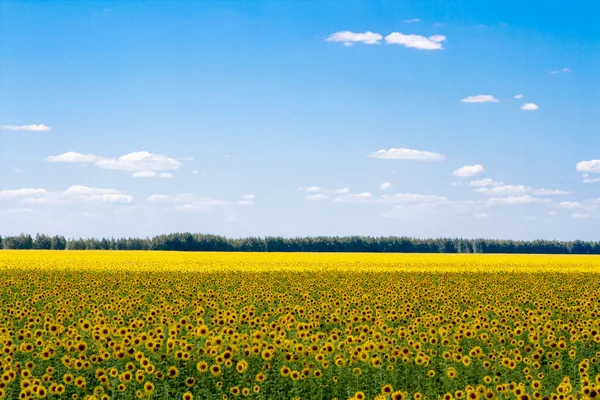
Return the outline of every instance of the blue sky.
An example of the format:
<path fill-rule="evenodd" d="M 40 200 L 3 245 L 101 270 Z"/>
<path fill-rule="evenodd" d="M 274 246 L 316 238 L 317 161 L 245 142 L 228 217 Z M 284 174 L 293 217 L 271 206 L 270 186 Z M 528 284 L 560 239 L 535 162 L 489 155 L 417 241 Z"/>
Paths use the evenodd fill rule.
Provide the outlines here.
<path fill-rule="evenodd" d="M 311 2 L 67 2 L 3 1 L 0 5 L 0 235 L 41 232 L 71 236 L 143 236 L 175 231 L 211 232 L 230 236 L 267 235 L 389 235 L 512 238 L 598 239 L 600 230 L 600 134 L 597 119 L 600 103 L 600 25 L 596 22 L 600 6 L 590 2 L 537 1 Z"/>

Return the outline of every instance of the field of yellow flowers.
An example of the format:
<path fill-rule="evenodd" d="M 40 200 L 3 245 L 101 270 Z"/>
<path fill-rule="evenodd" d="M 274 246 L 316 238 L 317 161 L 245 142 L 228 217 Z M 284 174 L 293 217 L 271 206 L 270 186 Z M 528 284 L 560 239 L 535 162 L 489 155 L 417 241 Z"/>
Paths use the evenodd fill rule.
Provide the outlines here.
<path fill-rule="evenodd" d="M 378 399 L 559 399 L 600 397 L 600 256 L 564 256 L 223 253 L 28 251 L 0 251 L 0 399 L 66 398 L 71 399 Z"/>

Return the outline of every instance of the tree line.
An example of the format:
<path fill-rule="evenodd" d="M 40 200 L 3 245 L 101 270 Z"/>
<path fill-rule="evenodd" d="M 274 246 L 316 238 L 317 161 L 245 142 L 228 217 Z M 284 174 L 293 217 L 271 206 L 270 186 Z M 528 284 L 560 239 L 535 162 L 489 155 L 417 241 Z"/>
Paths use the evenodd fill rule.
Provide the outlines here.
<path fill-rule="evenodd" d="M 439 238 L 429 239 L 390 236 L 384 237 L 356 236 L 326 236 L 289 238 L 268 236 L 264 237 L 229 238 L 217 235 L 193 233 L 173 233 L 144 238 L 72 238 L 68 239 L 63 236 L 50 236 L 38 233 L 34 238 L 28 234 L 0 237 L 0 249 L 92 250 L 148 250 L 171 251 L 211 251 L 270 252 L 360 252 L 383 253 L 501 253 L 524 254 L 600 254 L 600 242 L 580 241 L 555 241 L 543 240 L 525 241 L 490 239 Z"/>

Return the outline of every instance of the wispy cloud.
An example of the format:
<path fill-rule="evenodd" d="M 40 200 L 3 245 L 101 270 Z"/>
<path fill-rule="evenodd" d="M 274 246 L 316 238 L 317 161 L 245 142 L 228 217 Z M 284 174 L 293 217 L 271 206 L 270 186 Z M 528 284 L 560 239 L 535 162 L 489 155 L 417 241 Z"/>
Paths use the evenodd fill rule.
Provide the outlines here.
<path fill-rule="evenodd" d="M 383 202 L 393 204 L 420 203 L 438 203 L 450 201 L 445 196 L 431 195 L 418 194 L 412 193 L 398 193 L 391 195 L 386 195 L 382 196 Z"/>
<path fill-rule="evenodd" d="M 306 200 L 311 201 L 318 201 L 325 200 L 329 199 L 329 196 L 324 194 L 317 194 L 313 195 L 309 195 L 305 197 Z"/>
<path fill-rule="evenodd" d="M 408 19 L 403 21 L 403 23 L 417 23 L 421 21 L 419 18 L 411 18 L 413 19 Z"/>
<path fill-rule="evenodd" d="M 361 192 L 363 193 L 349 194 L 345 194 L 335 198 L 333 201 L 339 203 L 364 203 L 373 201 L 373 195 L 368 192 Z"/>
<path fill-rule="evenodd" d="M 500 100 L 491 95 L 485 95 L 481 95 L 469 96 L 465 98 L 462 99 L 461 102 L 468 103 L 493 103 L 500 102 Z"/>
<path fill-rule="evenodd" d="M 356 33 L 349 31 L 340 31 L 342 32 L 337 32 L 327 37 L 326 41 L 333 42 L 341 42 L 346 46 L 350 46 L 356 43 L 361 43 L 369 45 L 379 44 L 383 38 L 383 36 L 379 34 L 368 31 L 363 33 Z"/>
<path fill-rule="evenodd" d="M 441 161 L 445 159 L 444 155 L 440 153 L 425 151 L 403 148 L 391 148 L 389 149 L 382 149 L 369 155 L 370 158 L 387 159 L 405 160 L 428 161 Z"/>
<path fill-rule="evenodd" d="M 518 99 L 516 100 L 523 98 L 523 95 L 522 94 L 518 94 L 514 96 L 514 99 Z"/>
<path fill-rule="evenodd" d="M 559 70 L 554 70 L 550 71 L 550 74 L 555 75 L 555 74 L 571 72 L 572 71 L 568 68 L 563 68 Z"/>
<path fill-rule="evenodd" d="M 524 195 L 520 196 L 496 197 L 488 199 L 487 204 L 491 206 L 496 205 L 518 205 L 540 203 L 549 203 L 551 200 L 540 198 L 534 197 L 530 195 Z"/>
<path fill-rule="evenodd" d="M 380 184 L 380 189 L 382 190 L 386 190 L 392 187 L 393 185 L 389 182 L 384 182 Z"/>
<path fill-rule="evenodd" d="M 401 45 L 408 48 L 414 48 L 424 50 L 443 50 L 442 43 L 448 39 L 443 35 L 433 35 L 428 37 L 412 34 L 405 34 L 398 32 L 393 32 L 386 36 L 385 40 L 387 44 Z"/>
<path fill-rule="evenodd" d="M 21 131 L 30 131 L 34 132 L 49 131 L 51 130 L 51 128 L 43 124 L 31 124 L 27 125 L 0 125 L 0 130 Z"/>
<path fill-rule="evenodd" d="M 119 190 L 113 189 L 96 188 L 78 185 L 72 186 L 63 191 L 49 191 L 45 189 L 31 189 L 27 188 L 12 190 L 0 190 L 0 199 L 17 199 L 25 203 L 34 204 L 50 204 L 54 205 L 83 203 L 90 204 L 112 203 L 127 204 L 133 202 L 133 197 L 127 193 Z"/>

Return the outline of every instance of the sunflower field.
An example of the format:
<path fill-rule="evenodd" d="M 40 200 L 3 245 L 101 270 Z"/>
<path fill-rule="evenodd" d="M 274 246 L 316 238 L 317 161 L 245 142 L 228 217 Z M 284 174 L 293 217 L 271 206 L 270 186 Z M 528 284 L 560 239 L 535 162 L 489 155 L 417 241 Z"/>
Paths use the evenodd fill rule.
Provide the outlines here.
<path fill-rule="evenodd" d="M 0 399 L 236 399 L 467 399 L 591 399 L 600 397 L 600 257 L 592 256 L 251 253 L 209 253 L 70 251 L 4 251 L 0 251 Z"/>

